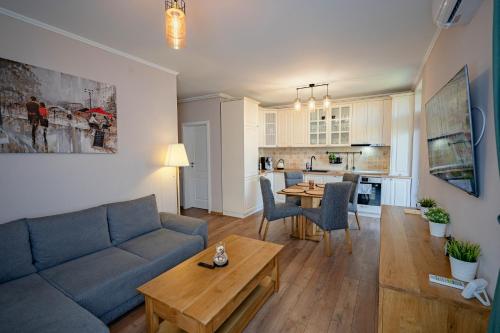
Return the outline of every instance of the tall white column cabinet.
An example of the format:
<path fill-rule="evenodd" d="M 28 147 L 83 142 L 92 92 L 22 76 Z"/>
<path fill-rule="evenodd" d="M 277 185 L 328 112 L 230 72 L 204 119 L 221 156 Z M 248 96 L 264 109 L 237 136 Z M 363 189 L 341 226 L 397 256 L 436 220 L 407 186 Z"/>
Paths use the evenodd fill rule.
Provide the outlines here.
<path fill-rule="evenodd" d="M 414 97 L 414 93 L 404 93 L 402 94 L 392 95 L 392 100 L 391 149 L 390 172 L 390 176 L 400 176 L 407 177 L 411 176 L 413 137 Z"/>
<path fill-rule="evenodd" d="M 258 102 L 248 98 L 225 102 L 221 103 L 222 154 L 222 181 L 223 203 L 223 214 L 238 217 L 245 217 L 256 211 L 258 194 L 259 187 L 258 182 L 259 175 L 258 166 L 259 124 L 259 109 Z"/>

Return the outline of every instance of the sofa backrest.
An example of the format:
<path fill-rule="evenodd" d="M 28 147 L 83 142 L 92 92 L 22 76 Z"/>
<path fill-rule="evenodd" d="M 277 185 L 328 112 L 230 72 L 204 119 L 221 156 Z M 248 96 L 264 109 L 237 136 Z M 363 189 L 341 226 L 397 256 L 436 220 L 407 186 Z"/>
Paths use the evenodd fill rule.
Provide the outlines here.
<path fill-rule="evenodd" d="M 105 207 L 101 206 L 75 212 L 26 220 L 28 225 L 31 241 L 32 252 L 35 266 L 39 271 L 85 255 L 110 247 L 111 245 Z"/>
<path fill-rule="evenodd" d="M 36 272 L 36 269 L 32 262 L 32 257 L 28 229 L 25 219 L 19 220 L 3 224 L 0 224 L 0 283 L 2 283 L 28 275 Z"/>
<path fill-rule="evenodd" d="M 107 214 L 111 239 L 113 245 L 118 245 L 130 239 L 138 236 L 161 228 L 161 224 L 156 202 L 156 195 L 150 195 L 145 197 L 133 200 L 115 203 L 106 205 L 107 209 Z"/>

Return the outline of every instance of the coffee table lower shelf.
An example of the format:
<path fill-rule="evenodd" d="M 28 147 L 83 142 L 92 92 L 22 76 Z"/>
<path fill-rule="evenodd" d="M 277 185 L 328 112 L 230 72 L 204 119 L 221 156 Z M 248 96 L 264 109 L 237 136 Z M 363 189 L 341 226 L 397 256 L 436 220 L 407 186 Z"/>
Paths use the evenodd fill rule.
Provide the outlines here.
<path fill-rule="evenodd" d="M 218 333 L 237 333 L 242 332 L 261 307 L 274 292 L 274 282 L 270 276 L 266 276 L 259 284 L 230 316 L 216 331 Z M 158 333 L 182 333 L 186 332 L 166 320 L 161 323 Z"/>

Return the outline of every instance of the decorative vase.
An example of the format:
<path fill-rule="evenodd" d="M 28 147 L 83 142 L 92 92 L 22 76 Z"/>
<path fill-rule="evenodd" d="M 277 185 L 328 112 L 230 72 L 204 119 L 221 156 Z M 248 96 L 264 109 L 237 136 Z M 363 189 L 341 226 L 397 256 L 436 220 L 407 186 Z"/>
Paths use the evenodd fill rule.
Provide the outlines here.
<path fill-rule="evenodd" d="M 453 277 L 457 279 L 465 282 L 469 282 L 475 279 L 478 267 L 478 262 L 467 262 L 454 258 L 451 256 L 448 258 L 450 259 L 451 273 Z"/>
<path fill-rule="evenodd" d="M 437 237 L 443 237 L 445 236 L 446 228 L 447 224 L 437 223 L 430 221 L 429 222 L 429 227 L 431 235 Z"/>

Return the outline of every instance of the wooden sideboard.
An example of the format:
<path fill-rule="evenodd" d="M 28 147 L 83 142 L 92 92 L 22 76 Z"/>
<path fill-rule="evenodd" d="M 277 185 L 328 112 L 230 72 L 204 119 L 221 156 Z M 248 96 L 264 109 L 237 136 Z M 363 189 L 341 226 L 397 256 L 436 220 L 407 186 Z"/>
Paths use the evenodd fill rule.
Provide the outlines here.
<path fill-rule="evenodd" d="M 433 274 L 451 277 L 449 260 L 444 253 L 445 239 L 430 236 L 428 223 L 418 215 L 405 214 L 403 207 L 382 206 L 380 233 L 379 286 L 379 303 L 378 332 L 486 332 L 490 308 L 483 306 L 475 299 L 467 300 L 462 297 L 460 290 L 436 284 L 429 282 L 428 275 Z"/>

